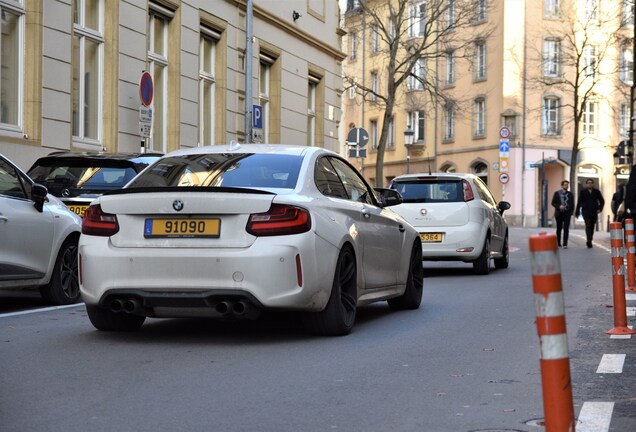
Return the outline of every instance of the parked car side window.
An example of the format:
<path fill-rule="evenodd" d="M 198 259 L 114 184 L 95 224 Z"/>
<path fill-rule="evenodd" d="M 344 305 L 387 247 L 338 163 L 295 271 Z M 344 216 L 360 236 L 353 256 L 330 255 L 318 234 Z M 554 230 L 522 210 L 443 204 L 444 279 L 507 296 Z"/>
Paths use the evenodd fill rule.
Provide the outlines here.
<path fill-rule="evenodd" d="M 318 159 L 316 164 L 315 177 L 315 183 L 320 192 L 324 195 L 345 199 L 349 198 L 335 170 L 326 157 Z"/>
<path fill-rule="evenodd" d="M 496 207 L 496 201 L 486 186 L 481 179 L 477 178 L 475 178 L 474 182 L 478 190 L 478 193 L 483 201 L 485 201 L 494 207 Z"/>
<path fill-rule="evenodd" d="M 0 160 L 0 195 L 26 199 L 27 196 L 18 172 L 11 165 L 7 164 L 4 160 Z"/>
<path fill-rule="evenodd" d="M 366 203 L 372 205 L 377 205 L 374 200 L 374 195 L 361 177 L 356 173 L 354 169 L 338 158 L 330 157 L 329 159 L 342 182 L 350 200 Z"/>

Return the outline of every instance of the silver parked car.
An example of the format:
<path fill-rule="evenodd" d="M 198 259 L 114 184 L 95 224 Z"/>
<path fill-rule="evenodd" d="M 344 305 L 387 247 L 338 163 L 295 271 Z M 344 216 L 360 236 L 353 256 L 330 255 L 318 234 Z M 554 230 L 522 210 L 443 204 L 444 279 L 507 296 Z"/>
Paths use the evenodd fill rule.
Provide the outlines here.
<path fill-rule="evenodd" d="M 412 224 L 418 231 L 423 244 L 423 259 L 432 261 L 457 260 L 472 263 L 476 274 L 486 274 L 490 273 L 490 262 L 492 258 L 496 268 L 507 268 L 509 264 L 508 235 L 508 228 L 503 216 L 504 211 L 510 208 L 510 204 L 505 201 L 497 202 L 485 183 L 474 174 L 444 173 L 420 173 L 398 176 L 391 181 L 389 188 L 397 191 L 402 195 L 403 203 L 390 208 Z"/>
<path fill-rule="evenodd" d="M 316 147 L 277 145 L 233 144 L 177 150 L 158 160 L 122 189 L 105 193 L 94 200 L 84 216 L 79 247 L 81 270 L 80 288 L 90 320 L 99 330 L 137 330 L 147 317 L 174 317 L 255 318 L 263 310 L 299 311 L 309 332 L 324 335 L 343 335 L 351 332 L 358 306 L 384 300 L 394 309 L 417 309 L 422 297 L 423 275 L 420 238 L 414 228 L 387 207 L 401 203 L 398 193 L 390 190 L 374 191 L 352 165 L 336 153 Z"/>
<path fill-rule="evenodd" d="M 78 302 L 80 298 L 78 276 L 78 261 L 77 246 L 81 230 L 81 218 L 72 212 L 57 198 L 47 193 L 47 189 L 42 185 L 35 183 L 15 165 L 0 154 L 0 291 L 38 289 L 46 300 L 56 304 L 69 304 Z"/>

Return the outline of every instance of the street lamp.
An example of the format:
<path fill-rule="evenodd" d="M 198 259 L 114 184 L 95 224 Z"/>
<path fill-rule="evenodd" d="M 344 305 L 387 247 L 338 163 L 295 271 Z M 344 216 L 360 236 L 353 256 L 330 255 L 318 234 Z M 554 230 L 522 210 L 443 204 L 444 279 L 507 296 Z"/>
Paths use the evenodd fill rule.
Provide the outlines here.
<path fill-rule="evenodd" d="M 406 169 L 406 173 L 409 174 L 410 172 L 410 150 L 411 146 L 413 143 L 414 135 L 414 131 L 409 124 L 408 126 L 407 124 L 407 128 L 404 132 L 404 143 L 407 150 Z"/>

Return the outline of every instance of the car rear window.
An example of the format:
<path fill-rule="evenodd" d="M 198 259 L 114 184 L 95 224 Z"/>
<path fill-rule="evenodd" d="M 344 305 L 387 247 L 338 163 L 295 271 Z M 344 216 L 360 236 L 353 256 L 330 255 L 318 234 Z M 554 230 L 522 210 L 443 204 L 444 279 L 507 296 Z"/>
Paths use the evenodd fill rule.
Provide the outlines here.
<path fill-rule="evenodd" d="M 90 190 L 101 191 L 120 189 L 133 178 L 137 173 L 132 166 L 105 166 L 101 163 L 97 164 L 86 161 L 79 160 L 72 163 L 66 163 L 60 160 L 57 164 L 37 165 L 31 168 L 28 174 L 35 182 L 45 185 L 53 195 L 59 196 L 63 190 L 82 190 L 86 191 Z"/>
<path fill-rule="evenodd" d="M 292 189 L 296 187 L 303 156 L 265 153 L 213 153 L 204 154 L 173 156 L 164 158 L 157 162 L 148 170 L 139 175 L 128 187 L 131 188 L 188 186 L 215 187 L 278 188 Z"/>
<path fill-rule="evenodd" d="M 390 186 L 390 188 L 398 191 L 402 196 L 404 202 L 418 203 L 425 202 L 463 202 L 463 188 L 461 180 L 453 180 L 435 179 L 427 180 L 417 179 L 407 181 L 393 182 Z"/>

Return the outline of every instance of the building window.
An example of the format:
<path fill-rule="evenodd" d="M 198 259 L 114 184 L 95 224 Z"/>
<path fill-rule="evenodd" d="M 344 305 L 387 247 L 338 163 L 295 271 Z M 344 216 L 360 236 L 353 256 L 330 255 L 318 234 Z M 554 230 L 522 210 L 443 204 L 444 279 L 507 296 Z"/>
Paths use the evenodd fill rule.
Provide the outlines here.
<path fill-rule="evenodd" d="M 371 51 L 374 53 L 378 53 L 380 50 L 380 35 L 379 30 L 377 25 L 372 25 L 371 30 Z"/>
<path fill-rule="evenodd" d="M 391 148 L 391 149 L 395 148 L 395 138 L 394 123 L 394 119 L 392 116 L 389 121 L 388 127 L 387 142 L 387 148 Z"/>
<path fill-rule="evenodd" d="M 164 152 L 168 152 L 167 143 L 167 116 L 169 52 L 168 51 L 168 24 L 174 13 L 162 6 L 151 2 L 149 5 L 150 9 L 149 16 L 149 23 L 148 27 L 149 31 L 147 43 L 148 47 L 149 70 L 153 77 L 154 85 L 154 95 L 152 104 L 153 108 L 153 129 L 150 146 L 150 149 Z"/>
<path fill-rule="evenodd" d="M 426 19 L 426 1 L 418 1 L 411 5 L 409 19 L 409 37 L 422 37 L 425 35 Z"/>
<path fill-rule="evenodd" d="M 480 138 L 486 136 L 486 107 L 484 98 L 478 98 L 474 101 L 473 116 L 473 136 Z"/>
<path fill-rule="evenodd" d="M 22 118 L 21 114 L 23 98 L 22 94 L 23 82 L 23 63 L 24 59 L 22 22 L 24 14 L 23 10 L 16 11 L 5 8 L 0 0 L 0 12 L 2 16 L 0 38 L 0 123 L 17 127 L 22 127 Z"/>
<path fill-rule="evenodd" d="M 503 122 L 505 127 L 507 127 L 510 132 L 510 138 L 515 137 L 518 135 L 517 126 L 517 116 L 515 115 L 504 115 L 503 118 Z"/>
<path fill-rule="evenodd" d="M 449 29 L 451 29 L 455 27 L 457 18 L 456 15 L 456 0 L 448 0 L 448 4 L 446 14 L 447 25 Z"/>
<path fill-rule="evenodd" d="M 544 40 L 543 47 L 544 64 L 543 69 L 544 76 L 549 77 L 559 77 L 560 73 L 560 56 L 561 44 L 560 40 L 546 39 L 548 40 Z"/>
<path fill-rule="evenodd" d="M 318 86 L 320 82 L 320 78 L 309 74 L 308 84 L 307 103 L 307 146 L 316 146 L 316 103 L 318 90 Z"/>
<path fill-rule="evenodd" d="M 487 0 L 475 0 L 476 20 L 478 22 L 482 22 L 486 20 L 487 16 Z"/>
<path fill-rule="evenodd" d="M 632 85 L 633 75 L 633 52 L 631 48 L 623 47 L 622 46 L 620 56 L 620 78 L 622 82 L 628 84 Z"/>
<path fill-rule="evenodd" d="M 98 0 L 91 1 L 83 0 L 74 1 L 73 10 L 74 17 L 73 38 L 73 86 L 72 90 L 73 104 L 72 133 L 76 140 L 84 140 L 95 144 L 100 138 L 100 127 L 102 96 L 103 66 L 103 2 Z"/>
<path fill-rule="evenodd" d="M 597 63 L 597 56 L 596 47 L 592 45 L 588 45 L 583 48 L 583 73 L 585 77 L 594 77 L 596 73 Z"/>
<path fill-rule="evenodd" d="M 442 165 L 441 169 L 440 167 L 440 172 L 447 173 L 456 173 L 456 167 L 453 165 L 449 163 Z"/>
<path fill-rule="evenodd" d="M 426 79 L 426 75 L 425 58 L 419 58 L 413 66 L 412 71 L 409 77 L 409 84 L 408 86 L 410 90 L 423 90 Z"/>
<path fill-rule="evenodd" d="M 449 51 L 445 53 L 445 85 L 453 85 L 455 82 L 455 55 L 454 51 Z"/>
<path fill-rule="evenodd" d="M 371 72 L 371 86 L 372 92 L 370 96 L 370 100 L 373 102 L 377 101 L 377 95 L 379 92 L 379 80 L 377 72 Z"/>
<path fill-rule="evenodd" d="M 414 129 L 414 133 L 413 142 L 423 143 L 425 142 L 426 122 L 426 113 L 422 110 L 419 111 L 409 112 L 407 117 L 408 126 L 410 126 Z"/>
<path fill-rule="evenodd" d="M 624 103 L 620 105 L 619 122 L 619 133 L 621 137 L 625 139 L 629 139 L 630 125 L 630 107 L 628 103 Z"/>
<path fill-rule="evenodd" d="M 582 0 L 583 4 L 584 17 L 586 21 L 598 21 L 598 0 Z"/>
<path fill-rule="evenodd" d="M 350 100 L 354 100 L 356 97 L 356 88 L 355 84 L 351 84 L 348 90 L 348 96 Z"/>
<path fill-rule="evenodd" d="M 634 26 L 634 0 L 622 0 L 622 13 L 621 17 L 623 26 Z"/>
<path fill-rule="evenodd" d="M 549 19 L 554 18 L 560 18 L 560 0 L 544 0 L 544 17 Z"/>
<path fill-rule="evenodd" d="M 543 99 L 542 116 L 542 134 L 554 136 L 560 134 L 560 102 L 559 98 L 551 97 L 546 97 Z"/>
<path fill-rule="evenodd" d="M 478 163 L 475 163 L 472 169 L 473 173 L 477 176 L 487 185 L 488 179 L 488 167 L 485 163 L 481 162 L 476 162 Z"/>
<path fill-rule="evenodd" d="M 589 101 L 584 104 L 583 114 L 581 119 L 582 133 L 585 136 L 596 136 L 598 131 L 597 123 L 597 119 L 598 103 Z"/>
<path fill-rule="evenodd" d="M 271 102 L 270 88 L 272 68 L 275 59 L 262 53 L 260 54 L 259 73 L 259 102 L 262 108 L 264 121 L 263 122 L 263 142 L 268 143 L 269 139 L 270 102 Z"/>
<path fill-rule="evenodd" d="M 378 146 L 378 124 L 376 120 L 371 120 L 370 123 L 370 135 L 371 147 L 373 150 L 377 150 Z"/>
<path fill-rule="evenodd" d="M 214 144 L 215 126 L 215 109 L 216 105 L 215 86 L 216 50 L 216 46 L 217 42 L 220 38 L 220 34 L 210 28 L 201 26 L 201 31 L 199 53 L 199 144 L 205 146 Z"/>
<path fill-rule="evenodd" d="M 357 49 L 357 35 L 354 31 L 354 33 L 351 33 L 349 38 L 350 42 L 350 60 L 354 60 L 356 59 Z"/>
<path fill-rule="evenodd" d="M 451 106 L 445 106 L 443 112 L 443 122 L 444 126 L 443 133 L 443 140 L 453 140 L 455 136 L 455 109 Z"/>
<path fill-rule="evenodd" d="M 486 42 L 482 40 L 475 42 L 475 80 L 482 80 L 486 79 Z"/>

